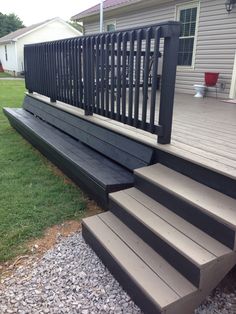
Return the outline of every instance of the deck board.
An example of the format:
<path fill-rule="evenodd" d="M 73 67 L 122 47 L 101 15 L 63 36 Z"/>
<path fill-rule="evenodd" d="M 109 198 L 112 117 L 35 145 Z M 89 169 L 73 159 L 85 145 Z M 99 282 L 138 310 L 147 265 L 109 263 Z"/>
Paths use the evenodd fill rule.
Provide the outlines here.
<path fill-rule="evenodd" d="M 156 135 L 144 131 L 101 116 L 96 115 L 85 117 L 82 110 L 60 102 L 52 104 L 81 117 L 87 120 L 134 139 L 158 149 L 195 163 L 236 180 L 236 159 L 235 155 L 236 149 L 236 104 L 225 103 L 218 99 L 212 98 L 196 99 L 190 95 L 176 94 L 175 99 L 173 122 L 172 140 L 171 144 L 165 145 L 158 144 Z M 47 97 L 35 94 L 36 97 L 43 100 L 48 101 Z M 157 120 L 158 112 L 158 108 L 155 115 Z M 160 96 L 157 93 L 157 101 Z"/>

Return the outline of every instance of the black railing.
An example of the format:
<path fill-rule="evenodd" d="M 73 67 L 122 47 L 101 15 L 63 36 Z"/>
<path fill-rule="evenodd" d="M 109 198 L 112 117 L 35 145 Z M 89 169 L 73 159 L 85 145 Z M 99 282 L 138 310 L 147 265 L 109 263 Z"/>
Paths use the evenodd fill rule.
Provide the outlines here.
<path fill-rule="evenodd" d="M 29 45 L 25 46 L 24 55 L 26 86 L 30 93 L 35 92 L 47 96 L 54 102 L 58 100 L 85 110 L 86 116 L 95 113 L 150 132 L 158 134 L 158 143 L 170 143 L 177 59 L 180 25 L 176 22 L 169 22 L 155 25 L 110 33 L 104 33 L 50 42 Z M 160 98 L 158 96 L 157 90 L 161 79 Z M 160 57 L 162 60 L 162 70 L 158 69 Z"/>

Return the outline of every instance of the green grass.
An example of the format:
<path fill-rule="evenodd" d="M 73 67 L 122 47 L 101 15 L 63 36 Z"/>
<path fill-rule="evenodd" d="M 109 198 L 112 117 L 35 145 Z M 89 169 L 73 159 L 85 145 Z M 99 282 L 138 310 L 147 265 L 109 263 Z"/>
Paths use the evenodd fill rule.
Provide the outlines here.
<path fill-rule="evenodd" d="M 33 237 L 39 237 L 47 227 L 60 223 L 65 220 L 72 219 L 80 219 L 84 216 L 86 204 L 81 192 L 77 187 L 66 180 L 64 176 L 57 174 L 54 167 L 37 151 L 18 134 L 9 124 L 2 112 L 2 107 L 20 107 L 24 96 L 24 81 L 14 81 L 0 80 L 0 262 L 6 261 L 26 252 L 26 242 Z"/>
<path fill-rule="evenodd" d="M 0 72 L 0 78 L 13 77 L 8 73 L 4 72 Z"/>

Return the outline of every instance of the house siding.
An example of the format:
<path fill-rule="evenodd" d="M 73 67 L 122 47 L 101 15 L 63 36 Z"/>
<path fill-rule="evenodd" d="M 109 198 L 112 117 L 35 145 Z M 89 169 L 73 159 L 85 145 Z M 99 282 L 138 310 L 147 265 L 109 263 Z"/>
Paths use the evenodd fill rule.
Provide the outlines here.
<path fill-rule="evenodd" d="M 2 63 L 3 69 L 13 74 L 16 73 L 13 71 L 16 71 L 17 63 L 15 52 L 16 50 L 14 41 L 13 43 L 9 43 L 7 44 L 0 45 L 0 60 Z M 5 45 L 7 46 L 7 52 L 8 60 L 6 60 L 5 53 Z"/>
<path fill-rule="evenodd" d="M 20 72 L 24 70 L 24 58 L 23 53 L 24 49 L 24 45 L 29 44 L 42 42 L 62 39 L 67 38 L 75 37 L 78 36 L 78 32 L 76 30 L 69 28 L 59 21 L 54 21 L 50 23 L 19 39 L 18 38 L 17 45 L 17 62 L 18 66 L 17 71 Z"/>
<path fill-rule="evenodd" d="M 13 72 L 17 74 L 21 73 L 24 69 L 24 45 L 42 42 L 62 39 L 76 37 L 81 34 L 76 30 L 66 25 L 60 21 L 55 20 L 33 31 L 28 34 L 26 34 L 20 38 L 14 43 L 7 45 L 9 51 L 8 60 L 6 63 L 5 58 L 5 54 L 4 50 L 5 44 L 0 44 L 0 60 L 3 60 L 3 67 L 6 71 Z"/>
<path fill-rule="evenodd" d="M 194 68 L 185 69 L 178 66 L 176 82 L 176 91 L 191 94 L 193 94 L 193 84 L 204 82 L 204 72 L 212 71 L 221 73 L 219 81 L 225 84 L 225 90 L 219 89 L 219 96 L 223 98 L 228 97 L 230 91 L 236 46 L 236 8 L 228 15 L 225 9 L 224 1 L 220 0 L 202 0 L 193 2 L 200 2 L 199 13 L 199 20 L 196 38 L 196 48 Z M 189 1 L 168 1 L 168 3 L 153 6 L 142 10 L 135 10 L 135 6 L 133 11 L 129 13 L 125 13 L 125 7 L 122 13 L 109 12 L 109 19 L 115 19 L 117 29 L 122 29 L 161 22 L 176 19 L 176 4 L 192 3 Z M 96 21 L 88 21 L 84 20 L 85 34 L 97 33 L 99 30 L 98 16 Z M 209 95 L 215 96 L 215 89 L 210 87 Z"/>

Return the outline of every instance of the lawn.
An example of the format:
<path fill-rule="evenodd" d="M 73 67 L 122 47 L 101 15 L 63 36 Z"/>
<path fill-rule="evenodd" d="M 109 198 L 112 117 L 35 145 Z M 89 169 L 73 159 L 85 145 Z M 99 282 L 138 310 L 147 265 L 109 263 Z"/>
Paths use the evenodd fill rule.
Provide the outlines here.
<path fill-rule="evenodd" d="M 0 78 L 13 77 L 8 73 L 4 72 L 0 72 Z"/>
<path fill-rule="evenodd" d="M 0 80 L 0 188 L 0 263 L 13 258 L 18 255 L 26 252 L 26 244 L 29 239 L 40 236 L 47 227 L 60 223 L 65 220 L 74 219 L 80 219 L 84 216 L 86 203 L 79 189 L 61 174 L 37 151 L 29 144 L 11 127 L 2 112 L 2 107 L 20 107 L 24 96 L 24 81 L 14 81 Z"/>

